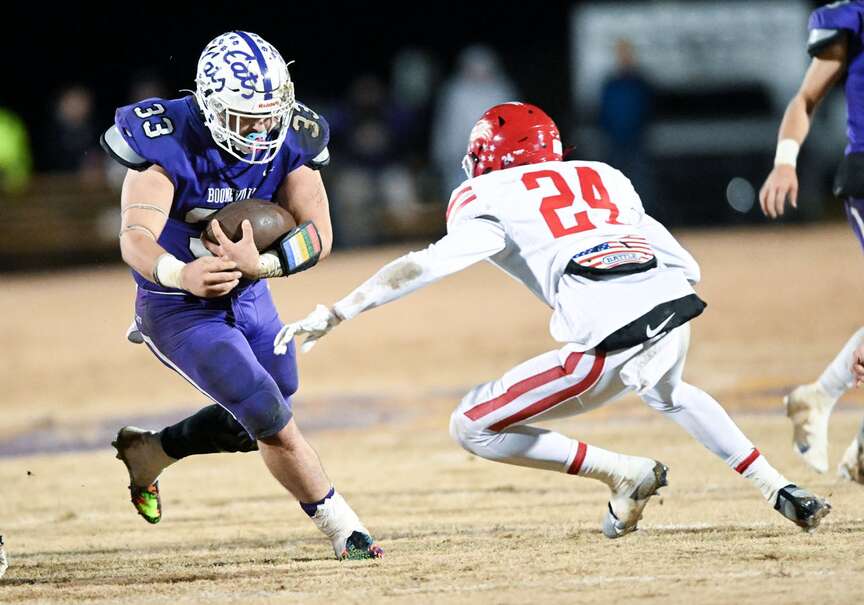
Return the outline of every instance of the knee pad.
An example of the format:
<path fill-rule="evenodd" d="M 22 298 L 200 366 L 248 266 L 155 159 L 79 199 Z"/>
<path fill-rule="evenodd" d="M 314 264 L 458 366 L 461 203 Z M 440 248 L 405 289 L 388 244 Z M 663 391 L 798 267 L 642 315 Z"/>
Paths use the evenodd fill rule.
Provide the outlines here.
<path fill-rule="evenodd" d="M 485 426 L 469 419 L 465 415 L 459 408 L 452 413 L 450 421 L 450 433 L 452 438 L 464 449 L 476 455 L 485 457 L 482 451 L 484 447 L 490 439 L 493 439 L 499 434 L 491 431 Z"/>
<path fill-rule="evenodd" d="M 449 431 L 452 439 L 464 447 L 464 440 L 465 428 L 462 423 L 466 420 L 463 415 L 458 409 L 451 414 L 449 427 Z"/>
<path fill-rule="evenodd" d="M 252 394 L 242 401 L 233 405 L 227 406 L 251 437 L 258 440 L 273 436 L 284 428 L 292 418 L 293 414 L 290 404 L 285 400 L 276 384 L 268 377 L 257 384 Z"/>

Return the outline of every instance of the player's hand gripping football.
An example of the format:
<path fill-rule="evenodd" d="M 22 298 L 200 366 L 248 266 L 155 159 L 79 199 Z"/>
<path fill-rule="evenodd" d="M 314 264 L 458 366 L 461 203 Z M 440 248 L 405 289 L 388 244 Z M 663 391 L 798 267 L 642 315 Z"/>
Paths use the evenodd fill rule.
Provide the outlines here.
<path fill-rule="evenodd" d="M 203 257 L 186 264 L 180 274 L 180 282 L 183 289 L 199 297 L 208 298 L 218 297 L 228 294 L 233 288 L 237 286 L 242 275 L 234 261 L 216 257 Z"/>
<path fill-rule="evenodd" d="M 783 215 L 785 203 L 788 198 L 792 207 L 797 209 L 798 181 L 795 167 L 785 164 L 778 164 L 772 170 L 760 191 L 759 198 L 762 211 L 767 216 L 773 219 Z"/>
<path fill-rule="evenodd" d="M 226 236 L 217 220 L 212 220 L 211 225 L 212 232 L 219 244 L 215 244 L 202 237 L 205 247 L 216 256 L 236 263 L 237 269 L 242 272 L 244 278 L 257 279 L 259 274 L 259 253 L 255 245 L 252 226 L 250 220 L 245 220 L 241 223 L 242 235 L 240 241 L 234 242 Z"/>
<path fill-rule="evenodd" d="M 857 387 L 864 385 L 864 345 L 860 345 L 853 353 L 852 371 L 855 378 L 855 382 Z"/>
<path fill-rule="evenodd" d="M 306 318 L 286 325 L 281 329 L 274 340 L 274 354 L 283 355 L 287 352 L 289 344 L 295 336 L 307 335 L 301 347 L 302 352 L 308 352 L 317 342 L 321 338 L 342 321 L 332 310 L 320 304 Z"/>

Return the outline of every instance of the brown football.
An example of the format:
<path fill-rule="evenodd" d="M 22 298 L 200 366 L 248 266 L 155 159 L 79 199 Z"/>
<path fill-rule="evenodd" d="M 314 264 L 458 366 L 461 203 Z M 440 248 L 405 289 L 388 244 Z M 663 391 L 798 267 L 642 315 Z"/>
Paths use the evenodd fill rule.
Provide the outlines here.
<path fill-rule="evenodd" d="M 251 223 L 256 246 L 259 251 L 264 251 L 271 247 L 276 240 L 296 226 L 296 222 L 291 214 L 277 204 L 269 201 L 254 199 L 231 203 L 208 218 L 206 227 L 201 234 L 201 238 L 214 243 L 218 243 L 211 229 L 211 220 L 218 220 L 223 233 L 234 242 L 239 241 L 242 237 L 242 221 L 248 219 Z"/>

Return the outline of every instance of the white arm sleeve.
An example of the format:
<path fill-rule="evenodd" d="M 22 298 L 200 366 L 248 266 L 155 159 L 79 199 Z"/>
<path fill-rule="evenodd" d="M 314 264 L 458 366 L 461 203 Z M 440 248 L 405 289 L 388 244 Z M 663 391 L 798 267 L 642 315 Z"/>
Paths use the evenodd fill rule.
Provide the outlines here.
<path fill-rule="evenodd" d="M 368 280 L 333 306 L 333 310 L 344 319 L 350 319 L 367 310 L 400 298 L 420 288 L 487 258 L 502 250 L 506 243 L 505 231 L 498 223 L 484 219 L 473 219 L 460 223 L 441 239 L 422 250 L 409 253 L 387 264 Z"/>
<path fill-rule="evenodd" d="M 665 227 L 655 219 L 645 214 L 639 224 L 640 230 L 647 238 L 657 255 L 659 261 L 664 265 L 681 269 L 690 283 L 694 284 L 699 282 L 701 277 L 699 265 L 690 253 L 685 250 Z"/>

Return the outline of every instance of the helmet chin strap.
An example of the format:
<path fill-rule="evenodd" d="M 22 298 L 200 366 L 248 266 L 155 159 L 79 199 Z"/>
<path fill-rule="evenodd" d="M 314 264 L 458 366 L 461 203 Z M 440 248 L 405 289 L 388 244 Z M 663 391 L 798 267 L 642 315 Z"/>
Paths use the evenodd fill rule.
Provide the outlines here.
<path fill-rule="evenodd" d="M 466 154 L 463 158 L 462 163 L 462 168 L 466 175 L 469 179 L 473 177 L 474 162 L 470 155 Z"/>

